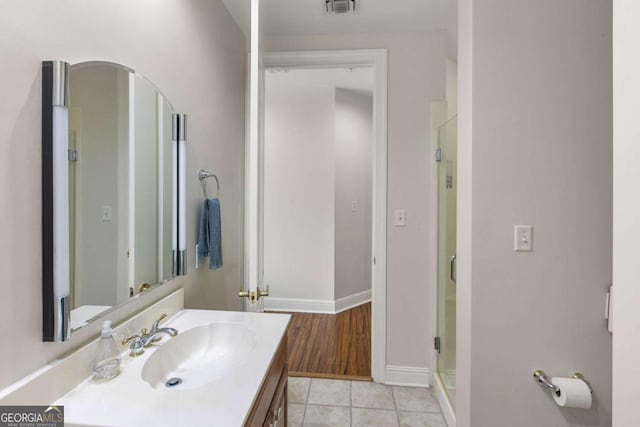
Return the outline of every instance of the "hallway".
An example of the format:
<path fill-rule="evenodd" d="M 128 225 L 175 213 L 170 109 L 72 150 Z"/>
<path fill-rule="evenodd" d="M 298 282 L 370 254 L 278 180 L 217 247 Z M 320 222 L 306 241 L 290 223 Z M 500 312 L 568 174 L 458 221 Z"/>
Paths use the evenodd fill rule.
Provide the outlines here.
<path fill-rule="evenodd" d="M 367 303 L 335 315 L 330 314 L 292 313 L 292 318 L 288 331 L 289 375 L 322 378 L 349 379 L 371 381 L 371 303 Z"/>

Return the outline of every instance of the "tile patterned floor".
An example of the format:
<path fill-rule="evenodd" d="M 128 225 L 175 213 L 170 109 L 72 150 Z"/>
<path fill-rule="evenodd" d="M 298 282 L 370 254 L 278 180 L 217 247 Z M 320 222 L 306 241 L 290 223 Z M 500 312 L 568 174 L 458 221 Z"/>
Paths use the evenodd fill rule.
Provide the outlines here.
<path fill-rule="evenodd" d="M 315 379 L 290 377 L 288 385 L 288 409 L 289 427 L 447 427 L 436 399 L 430 389 L 406 387 L 389 386 L 368 382 Z"/>

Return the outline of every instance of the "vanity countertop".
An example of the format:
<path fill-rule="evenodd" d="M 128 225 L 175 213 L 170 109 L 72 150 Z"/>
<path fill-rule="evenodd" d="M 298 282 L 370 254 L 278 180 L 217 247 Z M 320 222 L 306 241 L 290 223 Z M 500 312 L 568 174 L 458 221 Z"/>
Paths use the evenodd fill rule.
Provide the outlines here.
<path fill-rule="evenodd" d="M 163 344 L 149 348 L 140 357 L 130 357 L 127 352 L 122 355 L 121 373 L 111 381 L 99 384 L 88 378 L 53 404 L 64 406 L 66 424 L 86 426 L 178 426 L 212 425 L 230 427 L 243 425 L 251 409 L 280 342 L 286 331 L 291 315 L 197 310 L 182 310 L 160 326 L 176 328 L 180 334 L 192 328 L 218 322 L 242 324 L 255 333 L 255 342 L 252 348 L 251 363 L 246 363 L 237 369 L 231 369 L 208 384 L 196 389 L 153 387 L 142 379 L 141 373 L 145 363 Z"/>

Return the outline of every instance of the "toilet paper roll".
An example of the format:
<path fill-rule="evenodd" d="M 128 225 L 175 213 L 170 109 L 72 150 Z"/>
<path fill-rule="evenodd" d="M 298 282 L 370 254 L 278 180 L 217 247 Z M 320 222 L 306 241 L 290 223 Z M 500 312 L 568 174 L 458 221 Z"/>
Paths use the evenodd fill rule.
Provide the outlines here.
<path fill-rule="evenodd" d="M 560 407 L 577 408 L 587 409 L 592 407 L 592 394 L 590 388 L 583 380 L 570 378 L 560 378 L 554 377 L 551 381 L 552 383 L 560 388 L 559 396 L 558 393 L 553 393 L 554 400 Z"/>

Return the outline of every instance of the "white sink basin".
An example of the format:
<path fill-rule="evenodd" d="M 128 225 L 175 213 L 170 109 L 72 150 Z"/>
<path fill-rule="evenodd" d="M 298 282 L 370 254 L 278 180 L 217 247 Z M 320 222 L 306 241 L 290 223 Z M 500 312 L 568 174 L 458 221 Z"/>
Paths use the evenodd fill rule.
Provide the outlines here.
<path fill-rule="evenodd" d="M 174 339 L 163 338 L 161 343 L 148 349 L 139 357 L 125 357 L 122 362 L 120 375 L 108 382 L 93 382 L 90 377 L 53 403 L 65 407 L 65 422 L 71 425 L 135 427 L 146 426 L 163 427 L 186 426 L 244 426 L 253 403 L 257 399 L 263 379 L 281 342 L 286 333 L 290 315 L 241 312 L 198 310 L 181 310 L 166 321 L 163 326 L 175 328 L 180 332 Z M 148 325 L 167 309 L 165 299 L 141 314 L 146 316 L 145 320 L 121 325 L 121 335 L 142 325 Z M 84 353 L 66 360 L 60 375 L 67 375 L 66 371 L 76 369 L 77 361 L 85 357 Z M 182 378 L 182 384 L 168 389 L 164 382 L 174 377 Z"/>
<path fill-rule="evenodd" d="M 198 389 L 217 380 L 235 375 L 237 369 L 250 362 L 252 355 L 256 348 L 256 341 L 255 332 L 251 330 L 245 325 L 240 323 L 216 322 L 183 331 L 176 337 L 164 343 L 151 355 L 142 368 L 141 378 L 154 388 L 169 388 L 166 384 L 168 380 L 178 378 L 182 383 L 170 388 L 174 390 Z"/>

